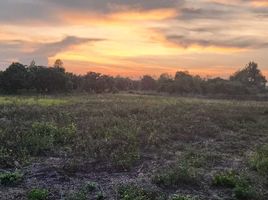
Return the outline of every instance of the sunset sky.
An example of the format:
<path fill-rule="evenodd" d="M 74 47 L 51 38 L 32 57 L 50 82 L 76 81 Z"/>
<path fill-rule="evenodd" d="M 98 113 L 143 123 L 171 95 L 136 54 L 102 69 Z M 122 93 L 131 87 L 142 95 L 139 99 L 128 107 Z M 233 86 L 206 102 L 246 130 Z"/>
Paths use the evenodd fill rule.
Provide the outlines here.
<path fill-rule="evenodd" d="M 186 70 L 193 74 L 213 77 L 217 76 L 226 77 L 252 60 L 256 61 L 264 74 L 268 77 L 268 0 L 109 0 L 1 0 L 0 5 L 0 69 L 7 67 L 11 62 L 16 61 L 28 64 L 34 59 L 38 65 L 52 65 L 56 58 L 62 59 L 67 70 L 79 74 L 83 74 L 89 71 L 94 71 L 106 74 L 128 76 L 132 78 L 136 78 L 144 74 L 149 74 L 156 76 L 164 72 L 172 74 L 179 70 Z"/>

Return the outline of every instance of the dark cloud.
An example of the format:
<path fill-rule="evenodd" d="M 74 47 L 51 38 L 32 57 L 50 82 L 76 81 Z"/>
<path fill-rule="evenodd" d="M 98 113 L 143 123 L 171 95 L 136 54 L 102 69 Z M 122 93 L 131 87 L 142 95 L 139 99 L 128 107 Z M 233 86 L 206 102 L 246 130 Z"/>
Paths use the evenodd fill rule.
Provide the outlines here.
<path fill-rule="evenodd" d="M 251 49 L 258 48 L 267 48 L 268 46 L 268 42 L 266 42 L 260 41 L 255 38 L 249 37 L 225 37 L 216 39 L 210 38 L 212 39 L 196 39 L 185 36 L 179 35 L 170 35 L 166 36 L 167 40 L 181 47 L 187 48 L 193 45 L 198 45 L 204 47 L 209 47 L 214 46 L 212 47 L 227 48 L 242 48 L 240 49 L 249 48 L 253 48 Z"/>

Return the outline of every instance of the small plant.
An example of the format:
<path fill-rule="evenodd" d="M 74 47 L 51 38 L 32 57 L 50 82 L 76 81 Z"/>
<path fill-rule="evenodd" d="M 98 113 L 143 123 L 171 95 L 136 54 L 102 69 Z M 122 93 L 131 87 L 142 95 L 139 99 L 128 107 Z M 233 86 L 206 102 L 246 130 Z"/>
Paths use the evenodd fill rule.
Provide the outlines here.
<path fill-rule="evenodd" d="M 156 191 L 147 190 L 143 188 L 141 188 L 137 186 L 132 185 L 128 185 L 126 186 L 122 186 L 118 189 L 119 199 L 122 200 L 163 200 L 164 198 L 162 194 Z"/>
<path fill-rule="evenodd" d="M 236 186 L 237 178 L 237 174 L 233 171 L 229 171 L 225 172 L 222 172 L 214 176 L 213 181 L 213 185 L 218 186 L 228 187 L 233 188 Z"/>
<path fill-rule="evenodd" d="M 182 195 L 176 195 L 172 196 L 169 200 L 193 200 L 195 199 L 191 197 L 187 195 L 188 196 Z"/>
<path fill-rule="evenodd" d="M 168 169 L 166 169 L 161 172 L 153 177 L 152 182 L 160 186 L 169 187 L 175 187 L 181 184 L 186 185 L 198 185 L 198 178 L 196 169 L 186 164 L 180 164 L 176 166 Z"/>
<path fill-rule="evenodd" d="M 87 185 L 84 186 L 84 190 L 89 191 L 87 192 L 92 192 L 97 189 L 98 185 L 97 183 L 93 182 L 89 182 L 85 184 Z"/>
<path fill-rule="evenodd" d="M 250 163 L 250 164 L 254 170 L 255 169 L 258 172 L 263 175 L 268 175 L 268 145 L 265 145 L 257 150 L 256 153 L 255 152 L 251 158 Z"/>
<path fill-rule="evenodd" d="M 242 183 L 238 183 L 235 187 L 233 191 L 234 193 L 235 198 L 236 198 L 240 200 L 249 200 L 256 199 L 257 195 L 255 190 L 247 183 L 245 182 L 240 182 Z"/>
<path fill-rule="evenodd" d="M 105 198 L 103 193 L 102 192 L 98 192 L 96 198 L 98 200 L 103 200 Z"/>
<path fill-rule="evenodd" d="M 9 186 L 13 186 L 17 184 L 22 181 L 23 177 L 23 173 L 22 175 L 21 173 L 17 171 L 15 172 L 11 172 L 1 173 L 0 176 L 0 181 L 1 185 Z"/>
<path fill-rule="evenodd" d="M 40 189 L 36 188 L 38 189 L 32 189 L 28 194 L 28 200 L 47 200 L 49 195 L 49 194 L 48 190 L 44 189 Z"/>

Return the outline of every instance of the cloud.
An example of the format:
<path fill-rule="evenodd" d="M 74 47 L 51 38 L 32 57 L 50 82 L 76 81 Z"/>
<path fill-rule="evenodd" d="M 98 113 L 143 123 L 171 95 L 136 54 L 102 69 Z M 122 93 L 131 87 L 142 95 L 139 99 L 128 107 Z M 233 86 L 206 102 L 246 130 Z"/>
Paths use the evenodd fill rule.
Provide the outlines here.
<path fill-rule="evenodd" d="M 229 49 L 227 48 L 241 50 L 246 49 L 250 49 L 267 48 L 268 46 L 268 42 L 266 42 L 260 41 L 254 38 L 248 37 L 236 37 L 238 38 L 232 37 L 218 37 L 217 39 L 209 38 L 211 39 L 197 38 L 191 38 L 186 36 L 178 35 L 170 35 L 166 36 L 167 40 L 179 46 L 179 47 L 188 48 L 194 46 L 198 46 L 206 48 L 207 47 L 213 47 L 224 48 Z"/>
<path fill-rule="evenodd" d="M 90 42 L 95 42 L 100 41 L 103 39 L 87 38 L 81 38 L 73 36 L 68 36 L 66 37 L 60 41 L 48 43 L 34 43 L 26 41 L 0 41 L 0 63 L 8 65 L 10 63 L 5 63 L 5 61 L 15 60 L 24 63 L 29 63 L 34 58 L 36 62 L 45 65 L 49 64 L 48 63 L 48 58 L 54 56 L 59 53 L 67 50 L 72 47 Z"/>

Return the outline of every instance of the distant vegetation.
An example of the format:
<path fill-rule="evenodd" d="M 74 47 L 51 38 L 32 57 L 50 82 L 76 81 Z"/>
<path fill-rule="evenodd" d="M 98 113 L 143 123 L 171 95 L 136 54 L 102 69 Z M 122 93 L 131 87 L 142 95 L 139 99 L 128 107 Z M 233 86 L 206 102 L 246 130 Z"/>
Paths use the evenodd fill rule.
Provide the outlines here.
<path fill-rule="evenodd" d="M 236 72 L 228 79 L 216 78 L 206 79 L 199 76 L 194 76 L 185 71 L 178 71 L 173 78 L 170 74 L 162 74 L 157 80 L 148 75 L 144 75 L 140 80 L 135 80 L 118 76 L 114 77 L 93 72 L 90 72 L 85 75 L 78 75 L 66 72 L 64 68 L 61 60 L 57 60 L 54 65 L 54 67 L 37 66 L 34 61 L 28 66 L 18 63 L 13 63 L 4 71 L 0 72 L 0 92 L 10 94 L 27 92 L 38 93 L 62 93 L 78 91 L 79 92 L 99 93 L 108 92 L 129 91 L 133 90 L 152 91 L 173 94 L 186 95 L 190 94 L 197 95 L 255 95 L 267 92 L 266 84 L 267 80 L 262 74 L 256 63 L 252 62 L 246 65 L 243 69 Z"/>

